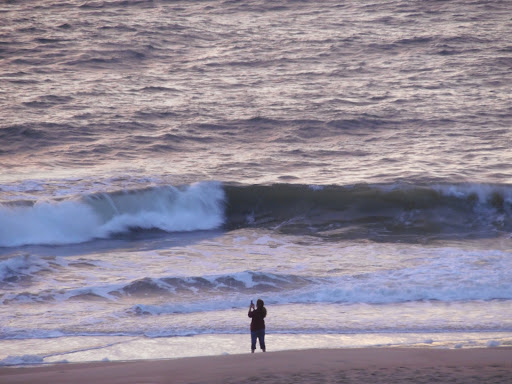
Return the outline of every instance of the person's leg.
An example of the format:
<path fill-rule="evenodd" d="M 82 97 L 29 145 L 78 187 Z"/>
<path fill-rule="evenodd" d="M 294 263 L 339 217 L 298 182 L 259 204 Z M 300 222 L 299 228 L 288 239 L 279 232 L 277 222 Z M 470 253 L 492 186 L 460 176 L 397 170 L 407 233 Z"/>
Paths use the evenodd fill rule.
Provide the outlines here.
<path fill-rule="evenodd" d="M 256 346 L 257 332 L 253 331 L 251 333 L 251 352 L 254 353 Z"/>
<path fill-rule="evenodd" d="M 266 350 L 265 341 L 265 329 L 259 331 L 259 333 L 258 338 L 260 347 L 263 352 L 267 351 Z"/>

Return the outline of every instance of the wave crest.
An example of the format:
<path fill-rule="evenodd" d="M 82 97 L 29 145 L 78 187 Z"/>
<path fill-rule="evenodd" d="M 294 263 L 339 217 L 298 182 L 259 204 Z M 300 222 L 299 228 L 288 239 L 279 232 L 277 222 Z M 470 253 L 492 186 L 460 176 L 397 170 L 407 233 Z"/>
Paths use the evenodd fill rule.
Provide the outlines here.
<path fill-rule="evenodd" d="M 402 240 L 417 240 L 435 237 L 493 236 L 512 231 L 512 186 L 476 185 L 412 185 L 404 184 L 384 185 L 316 186 L 279 184 L 270 186 L 258 185 L 244 187 L 234 186 L 226 186 L 226 192 L 229 204 L 226 211 L 228 229 L 250 226 L 271 228 L 286 233 L 315 235 L 333 239 L 365 238 L 379 241 L 394 240 L 398 237 Z"/>
<path fill-rule="evenodd" d="M 495 237 L 512 232 L 512 187 L 504 185 L 467 184 L 423 185 L 395 184 L 391 185 L 315 186 L 291 184 L 259 185 L 223 185 L 217 182 L 204 182 L 181 187 L 165 186 L 85 195 L 79 198 L 56 201 L 8 202 L 0 206 L 0 248 L 33 244 L 72 244 L 134 231 L 155 229 L 167 232 L 183 232 L 215 229 L 223 226 L 229 230 L 246 227 L 257 227 L 298 235 L 314 235 L 334 240 L 363 238 L 378 241 L 422 241 L 439 238 Z"/>
<path fill-rule="evenodd" d="M 224 203 L 225 198 L 222 186 L 217 182 L 194 184 L 180 188 L 168 186 L 112 193 L 105 193 L 83 196 L 79 199 L 56 201 L 39 201 L 28 204 L 7 204 L 0 206 L 0 246 L 7 247 L 35 244 L 71 244 L 84 242 L 97 238 L 107 238 L 114 234 L 126 233 L 134 229 L 157 229 L 169 232 L 174 232 L 215 229 L 224 223 Z"/>

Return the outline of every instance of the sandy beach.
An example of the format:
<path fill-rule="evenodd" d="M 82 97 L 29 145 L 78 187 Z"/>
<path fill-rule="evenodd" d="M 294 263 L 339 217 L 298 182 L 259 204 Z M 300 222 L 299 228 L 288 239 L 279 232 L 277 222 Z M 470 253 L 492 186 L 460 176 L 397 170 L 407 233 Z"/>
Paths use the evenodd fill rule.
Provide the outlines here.
<path fill-rule="evenodd" d="M 97 383 L 119 384 L 124 383 L 284 383 L 464 383 L 512 383 L 512 347 L 446 350 L 418 348 L 406 349 L 407 348 L 340 349 L 332 350 L 328 349 L 274 352 L 206 357 L 197 357 L 178 359 L 123 362 L 103 362 L 72 364 L 60 364 L 38 367 L 0 368 L 0 380 L 3 384 L 18 383 Z"/>

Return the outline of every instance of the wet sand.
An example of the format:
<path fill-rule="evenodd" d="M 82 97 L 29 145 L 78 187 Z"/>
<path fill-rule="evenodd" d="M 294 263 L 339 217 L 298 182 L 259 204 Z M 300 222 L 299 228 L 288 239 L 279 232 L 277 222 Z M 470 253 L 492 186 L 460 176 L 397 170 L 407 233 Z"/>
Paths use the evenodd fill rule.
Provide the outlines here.
<path fill-rule="evenodd" d="M 146 360 L 126 362 L 106 362 L 63 364 L 33 367 L 0 368 L 0 382 L 4 384 L 17 383 L 67 383 L 78 384 L 103 383 L 107 384 L 128 383 L 220 383 L 228 384 L 243 383 L 397 383 L 512 383 L 512 347 L 466 349 L 397 348 L 326 349 L 291 351 L 286 351 L 249 354 L 186 358 L 166 360 Z"/>

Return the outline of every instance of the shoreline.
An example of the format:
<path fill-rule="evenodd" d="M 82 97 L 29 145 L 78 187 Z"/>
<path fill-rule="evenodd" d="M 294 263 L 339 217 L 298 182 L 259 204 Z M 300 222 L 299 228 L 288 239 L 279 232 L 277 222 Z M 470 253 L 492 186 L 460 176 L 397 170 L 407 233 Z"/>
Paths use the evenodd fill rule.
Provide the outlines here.
<path fill-rule="evenodd" d="M 424 382 L 505 383 L 512 382 L 512 347 L 456 349 L 414 348 L 381 348 L 318 349 L 292 350 L 262 353 L 213 356 L 204 356 L 157 360 L 140 360 L 124 362 L 99 362 L 55 364 L 48 366 L 24 367 L 0 367 L 0 381 L 4 384 L 37 383 L 71 383 L 78 384 L 93 383 L 98 384 L 105 383 L 238 383 L 258 381 L 267 384 L 287 382 L 301 383 L 370 382 Z"/>
<path fill-rule="evenodd" d="M 111 362 L 171 359 L 193 357 L 246 354 L 250 352 L 250 333 L 245 334 L 210 334 L 186 336 L 159 337 L 131 336 L 66 336 L 54 338 L 0 340 L 0 366 L 24 366 L 35 364 Z M 270 333 L 265 337 L 270 352 L 297 350 L 304 350 L 370 348 L 413 348 L 454 349 L 483 348 L 503 346 L 512 346 L 512 332 L 444 332 L 440 333 L 378 333 L 356 334 L 282 334 Z"/>

